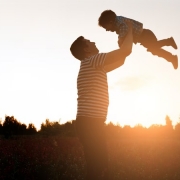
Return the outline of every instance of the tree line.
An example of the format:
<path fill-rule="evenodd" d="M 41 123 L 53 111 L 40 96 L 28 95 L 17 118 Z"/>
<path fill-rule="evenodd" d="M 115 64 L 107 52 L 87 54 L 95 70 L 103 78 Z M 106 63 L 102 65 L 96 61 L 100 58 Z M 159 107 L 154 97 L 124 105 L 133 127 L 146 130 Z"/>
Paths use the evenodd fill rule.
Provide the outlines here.
<path fill-rule="evenodd" d="M 66 124 L 60 124 L 58 121 L 52 122 L 48 119 L 46 119 L 44 123 L 41 124 L 41 127 L 39 131 L 37 131 L 36 127 L 31 123 L 27 125 L 19 122 L 18 120 L 13 117 L 15 116 L 5 116 L 5 120 L 4 121 L 0 121 L 0 135 L 7 139 L 15 136 L 28 135 L 41 135 L 45 136 L 58 135 L 65 137 L 75 137 L 76 135 L 75 125 L 76 121 L 74 120 L 64 123 Z M 110 123 L 105 126 L 106 130 L 107 137 L 112 138 L 117 138 L 121 137 L 122 138 L 176 138 L 180 139 L 180 120 L 173 128 L 172 121 L 169 116 L 166 116 L 165 121 L 165 125 L 162 125 L 154 124 L 147 128 L 139 124 L 133 127 L 127 125 L 123 127 L 119 125 L 115 125 L 112 123 Z"/>

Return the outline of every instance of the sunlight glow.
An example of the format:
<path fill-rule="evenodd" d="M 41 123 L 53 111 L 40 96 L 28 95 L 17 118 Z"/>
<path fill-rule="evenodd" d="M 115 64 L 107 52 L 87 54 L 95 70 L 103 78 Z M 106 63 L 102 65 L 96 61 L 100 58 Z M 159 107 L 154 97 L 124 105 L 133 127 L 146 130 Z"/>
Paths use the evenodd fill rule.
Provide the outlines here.
<path fill-rule="evenodd" d="M 141 88 L 137 90 L 131 91 L 127 91 L 121 92 L 120 90 L 116 89 L 111 92 L 110 91 L 111 95 L 109 110 L 109 117 L 111 117 L 111 121 L 115 124 L 119 124 L 122 126 L 127 125 L 134 126 L 138 124 L 140 124 L 146 127 L 148 127 L 153 124 L 164 124 L 165 122 L 165 118 L 166 114 L 163 113 L 166 112 L 167 108 L 166 103 L 164 103 L 163 98 L 165 96 L 162 90 L 163 87 L 159 88 L 155 85 L 154 86 L 150 86 Z"/>

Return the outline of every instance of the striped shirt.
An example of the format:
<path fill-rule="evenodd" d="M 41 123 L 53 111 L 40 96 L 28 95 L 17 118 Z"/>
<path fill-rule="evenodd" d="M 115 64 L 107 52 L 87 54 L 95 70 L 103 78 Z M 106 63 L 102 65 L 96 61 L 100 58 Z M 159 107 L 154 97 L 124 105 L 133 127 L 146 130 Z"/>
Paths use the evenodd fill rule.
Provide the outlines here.
<path fill-rule="evenodd" d="M 133 36 L 135 44 L 137 41 L 137 39 L 141 33 L 143 28 L 143 24 L 139 22 L 132 19 L 127 18 L 122 16 L 116 16 L 115 24 L 116 30 L 116 32 L 119 36 L 119 38 L 124 38 L 126 35 L 128 31 L 128 27 L 125 21 L 126 20 L 130 20 L 134 23 L 132 23 L 133 27 Z"/>
<path fill-rule="evenodd" d="M 104 69 L 104 64 L 106 56 L 106 53 L 99 53 L 99 54 L 92 56 L 81 61 L 81 64 L 77 80 L 77 84 L 78 96 L 77 100 L 78 104 L 77 117 L 84 116 L 94 118 L 106 118 L 107 114 L 107 111 L 109 103 L 108 89 L 107 80 L 107 75 L 105 70 Z"/>

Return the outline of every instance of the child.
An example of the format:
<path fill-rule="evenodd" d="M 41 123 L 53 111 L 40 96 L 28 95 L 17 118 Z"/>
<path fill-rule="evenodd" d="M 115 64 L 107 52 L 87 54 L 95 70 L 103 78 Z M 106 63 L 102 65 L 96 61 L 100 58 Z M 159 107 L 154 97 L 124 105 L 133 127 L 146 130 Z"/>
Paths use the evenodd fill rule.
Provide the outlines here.
<path fill-rule="evenodd" d="M 127 21 L 131 21 L 132 22 L 133 30 L 133 40 L 134 44 L 139 43 L 145 47 L 150 52 L 154 55 L 156 55 L 165 59 L 169 62 L 171 62 L 175 70 L 176 69 L 178 68 L 178 59 L 177 55 L 173 55 L 169 52 L 161 48 L 164 46 L 171 46 L 175 49 L 177 49 L 177 46 L 173 38 L 173 37 L 161 40 L 157 40 L 156 36 L 155 35 L 151 30 L 143 28 L 143 24 L 137 21 L 121 16 L 117 16 L 113 11 L 109 10 L 104 10 L 101 14 L 99 18 L 99 26 L 102 27 L 108 31 L 114 32 L 115 30 L 118 35 L 118 41 L 119 47 L 120 47 L 128 31 Z"/>

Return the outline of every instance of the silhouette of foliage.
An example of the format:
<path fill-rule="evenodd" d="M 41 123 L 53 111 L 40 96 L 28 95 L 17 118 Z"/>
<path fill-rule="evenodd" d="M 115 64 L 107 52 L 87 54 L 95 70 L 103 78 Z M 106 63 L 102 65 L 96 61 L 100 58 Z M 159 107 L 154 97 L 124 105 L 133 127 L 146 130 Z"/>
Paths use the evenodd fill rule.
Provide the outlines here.
<path fill-rule="evenodd" d="M 76 121 L 74 120 L 69 121 L 64 124 L 60 124 L 58 121 L 52 122 L 48 119 L 44 120 L 46 121 L 41 124 L 41 128 L 38 132 L 36 128 L 31 122 L 28 126 L 28 127 L 24 124 L 22 124 L 15 119 L 14 116 L 5 116 L 5 118 L 4 122 L 0 121 L 0 134 L 3 134 L 5 138 L 9 138 L 13 136 L 14 135 L 36 135 L 34 134 L 48 136 L 54 135 L 53 136 L 57 135 L 69 137 L 75 137 L 76 135 L 75 125 Z M 108 138 L 159 138 L 157 139 L 164 138 L 164 139 L 171 138 L 179 138 L 180 140 L 180 120 L 173 128 L 172 121 L 169 116 L 165 116 L 165 125 L 153 124 L 148 128 L 144 127 L 140 124 L 138 124 L 133 127 L 126 125 L 123 127 L 119 125 L 115 125 L 111 122 L 105 126 L 106 134 Z"/>
<path fill-rule="evenodd" d="M 33 135 L 37 133 L 36 127 L 31 123 L 28 125 L 27 131 L 26 131 L 28 135 Z"/>
<path fill-rule="evenodd" d="M 174 130 L 175 129 L 176 138 L 177 136 L 180 140 L 180 118 L 179 120 L 175 126 Z"/>
<path fill-rule="evenodd" d="M 49 119 L 46 119 L 45 123 L 43 123 L 41 124 L 41 128 L 39 132 L 39 133 L 47 136 L 51 135 L 55 135 L 70 136 L 75 136 L 75 134 L 74 121 L 69 122 L 65 122 L 67 123 L 61 125 L 59 122 L 50 122 Z"/>
<path fill-rule="evenodd" d="M 52 135 L 57 135 L 59 130 L 60 133 L 60 124 L 57 122 L 50 122 L 49 119 L 47 119 L 44 121 L 46 122 L 41 124 L 41 128 L 39 132 L 44 135 L 49 135 L 47 136 Z"/>
<path fill-rule="evenodd" d="M 24 179 L 28 180 L 33 179 L 55 180 L 59 179 L 63 180 L 72 179 L 82 180 L 84 178 L 85 166 L 85 162 L 82 147 L 76 137 L 74 125 L 76 121 L 71 121 L 61 125 L 60 122 L 51 122 L 47 119 L 41 124 L 41 128 L 38 132 L 33 124 L 26 125 L 19 122 L 12 116 L 6 116 L 4 123 L 0 122 L 0 131 L 9 141 L 0 138 L 0 150 L 1 154 L 0 159 L 0 167 L 1 171 L 0 175 L 0 179 L 10 180 L 19 179 Z M 140 179 L 145 180 L 160 179 L 173 180 L 180 179 L 180 158 L 179 154 L 180 148 L 180 120 L 173 128 L 172 121 L 169 116 L 165 116 L 165 125 L 152 124 L 148 129 L 139 124 L 133 127 L 127 125 L 123 127 L 110 123 L 105 126 L 106 133 L 108 140 L 108 145 L 110 168 L 110 173 L 113 180 L 123 179 L 132 180 Z M 32 134 L 36 136 L 24 136 L 16 139 L 10 138 L 15 135 L 30 135 Z"/>
<path fill-rule="evenodd" d="M 1 119 L 0 122 L 0 135 L 3 134 L 3 127 Z"/>
<path fill-rule="evenodd" d="M 28 129 L 27 126 L 24 124 L 22 124 L 15 119 L 14 116 L 5 116 L 5 119 L 3 123 L 1 128 L 0 129 L 2 129 L 1 131 L 5 138 L 12 138 L 13 135 L 25 135 L 29 134 L 31 135 L 36 133 L 37 131 L 34 125 L 33 124 L 29 124 Z"/>

